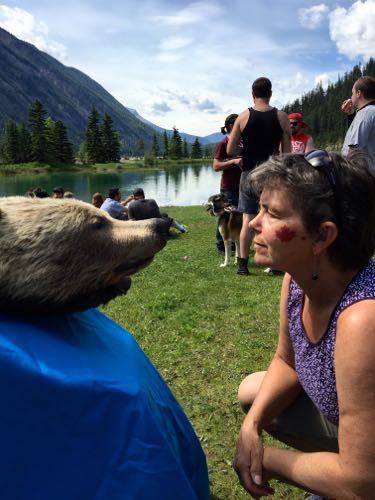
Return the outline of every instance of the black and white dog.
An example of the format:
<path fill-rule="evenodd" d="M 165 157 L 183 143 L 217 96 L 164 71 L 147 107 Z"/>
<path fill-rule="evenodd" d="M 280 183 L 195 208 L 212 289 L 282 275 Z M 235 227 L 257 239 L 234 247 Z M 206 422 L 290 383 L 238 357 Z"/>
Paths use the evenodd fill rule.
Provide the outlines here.
<path fill-rule="evenodd" d="M 239 240 L 242 223 L 242 213 L 238 212 L 236 207 L 232 205 L 225 194 L 222 193 L 211 196 L 206 204 L 207 210 L 211 215 L 216 216 L 219 230 L 224 242 L 225 252 L 225 256 L 224 263 L 220 265 L 223 267 L 228 266 L 231 249 L 231 241 L 235 242 L 236 252 L 236 259 L 239 255 Z"/>

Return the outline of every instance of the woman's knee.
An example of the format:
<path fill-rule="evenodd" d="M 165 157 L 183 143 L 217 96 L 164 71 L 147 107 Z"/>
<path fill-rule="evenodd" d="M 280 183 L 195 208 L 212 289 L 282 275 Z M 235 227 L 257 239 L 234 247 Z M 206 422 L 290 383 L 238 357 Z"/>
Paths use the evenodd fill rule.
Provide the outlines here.
<path fill-rule="evenodd" d="M 251 406 L 259 390 L 259 388 L 264 378 L 266 371 L 256 372 L 249 375 L 243 379 L 239 386 L 238 393 L 238 398 L 241 406 L 244 412 L 247 412 Z"/>

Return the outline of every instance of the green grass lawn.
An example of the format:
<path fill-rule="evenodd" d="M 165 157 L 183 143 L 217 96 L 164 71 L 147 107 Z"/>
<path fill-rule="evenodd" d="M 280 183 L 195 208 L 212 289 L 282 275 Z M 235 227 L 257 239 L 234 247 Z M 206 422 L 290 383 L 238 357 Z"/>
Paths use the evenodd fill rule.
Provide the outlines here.
<path fill-rule="evenodd" d="M 215 219 L 207 214 L 203 207 L 167 207 L 168 214 L 189 228 L 188 234 L 176 233 L 150 266 L 134 277 L 132 286 L 127 295 L 116 299 L 103 308 L 104 312 L 132 333 L 170 386 L 192 423 L 200 439 L 208 460 L 212 498 L 225 500 L 250 498 L 240 486 L 231 465 L 238 433 L 243 417 L 237 401 L 237 388 L 244 376 L 251 372 L 266 369 L 276 346 L 278 330 L 278 311 L 279 291 L 282 278 L 265 275 L 262 269 L 250 264 L 251 276 L 237 276 L 234 265 L 220 269 L 223 258 L 216 255 L 215 238 Z M 302 499 L 306 495 L 300 490 L 275 482 L 276 499 Z M 272 443 L 271 439 L 266 437 L 266 443 Z"/>

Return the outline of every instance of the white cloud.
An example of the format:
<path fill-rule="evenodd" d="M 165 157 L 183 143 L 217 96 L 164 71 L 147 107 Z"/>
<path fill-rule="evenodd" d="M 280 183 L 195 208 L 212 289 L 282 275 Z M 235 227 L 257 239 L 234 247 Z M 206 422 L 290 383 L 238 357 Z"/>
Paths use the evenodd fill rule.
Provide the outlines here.
<path fill-rule="evenodd" d="M 177 102 L 182 105 L 186 108 L 198 111 L 202 111 L 208 113 L 216 113 L 222 111 L 221 107 L 216 104 L 213 100 L 205 96 L 202 96 L 196 93 L 192 95 L 187 92 L 183 93 L 184 92 L 168 89 L 160 89 L 161 93 L 167 96 L 171 100 Z"/>
<path fill-rule="evenodd" d="M 323 88 L 323 89 L 327 89 L 328 86 L 331 82 L 330 76 L 325 73 L 318 75 L 315 78 L 314 83 L 315 81 L 315 86 L 319 84 L 321 84 Z"/>
<path fill-rule="evenodd" d="M 312 30 L 316 28 L 321 24 L 325 17 L 328 12 L 328 7 L 324 4 L 320 4 L 307 8 L 302 8 L 298 10 L 298 15 L 300 23 L 304 27 Z"/>
<path fill-rule="evenodd" d="M 336 44 L 338 51 L 351 59 L 358 57 L 369 58 L 375 56 L 375 0 L 366 0 L 363 2 L 360 0 L 354 3 L 349 9 L 338 7 L 330 13 L 330 35 L 332 39 Z"/>
<path fill-rule="evenodd" d="M 160 115 L 160 114 L 164 114 L 173 110 L 168 104 L 167 102 L 163 101 L 159 102 L 153 102 L 149 104 L 149 105 L 154 113 Z"/>
<path fill-rule="evenodd" d="M 191 44 L 193 39 L 187 38 L 172 36 L 170 36 L 162 41 L 160 45 L 161 50 L 166 51 L 179 49 Z"/>
<path fill-rule="evenodd" d="M 11 8 L 5 5 L 0 5 L 0 26 L 7 31 L 11 33 L 15 36 L 34 45 L 41 50 L 59 59 L 64 59 L 66 55 L 66 48 L 63 44 L 53 41 L 47 40 L 48 28 L 44 22 L 36 20 L 33 15 L 26 11 L 17 7 Z"/>
<path fill-rule="evenodd" d="M 304 75 L 300 72 L 297 72 L 286 79 L 276 80 L 273 86 L 273 99 L 272 103 L 278 107 L 281 107 L 287 103 L 295 100 L 301 96 L 312 88 L 312 83 L 310 78 Z"/>
<path fill-rule="evenodd" d="M 207 98 L 203 98 L 205 99 L 193 101 L 191 104 L 191 107 L 197 110 L 206 112 L 211 113 L 216 113 L 220 111 L 220 108 L 211 100 Z"/>
<path fill-rule="evenodd" d="M 163 53 L 159 53 L 155 58 L 155 60 L 164 63 L 172 63 L 177 62 L 180 58 L 181 60 L 182 55 L 178 53 L 174 52 L 161 52 Z"/>
<path fill-rule="evenodd" d="M 165 15 L 155 16 L 155 21 L 172 26 L 179 26 L 191 24 L 196 24 L 204 21 L 207 19 L 211 19 L 221 13 L 221 7 L 215 2 L 195 2 L 180 10 L 173 15 Z"/>

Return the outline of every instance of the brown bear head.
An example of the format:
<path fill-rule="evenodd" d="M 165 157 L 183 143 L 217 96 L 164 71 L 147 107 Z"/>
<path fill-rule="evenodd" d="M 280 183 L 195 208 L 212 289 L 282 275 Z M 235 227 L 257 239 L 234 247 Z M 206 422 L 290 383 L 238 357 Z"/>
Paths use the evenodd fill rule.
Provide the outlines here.
<path fill-rule="evenodd" d="M 117 296 L 126 293 L 131 283 L 130 276 L 150 263 L 156 253 L 164 247 L 169 224 L 160 219 L 133 222 L 115 220 L 104 212 L 85 202 L 67 199 L 60 200 L 19 197 L 2 197 L 0 201 L 0 310 L 5 311 L 48 313 L 79 311 L 105 303 Z"/>

